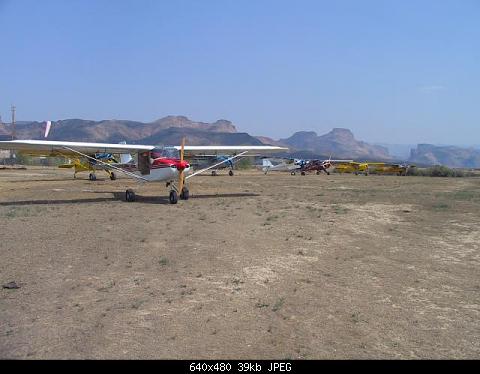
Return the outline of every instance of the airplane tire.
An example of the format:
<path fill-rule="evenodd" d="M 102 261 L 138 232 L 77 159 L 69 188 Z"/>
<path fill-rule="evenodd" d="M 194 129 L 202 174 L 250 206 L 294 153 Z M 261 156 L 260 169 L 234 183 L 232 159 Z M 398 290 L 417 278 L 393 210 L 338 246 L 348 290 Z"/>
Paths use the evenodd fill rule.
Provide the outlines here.
<path fill-rule="evenodd" d="M 233 170 L 230 170 L 229 172 L 229 176 L 234 176 L 234 174 Z"/>
<path fill-rule="evenodd" d="M 169 195 L 169 200 L 170 204 L 177 204 L 178 200 L 178 196 L 176 191 L 172 190 Z"/>
<path fill-rule="evenodd" d="M 292 170 L 291 175 L 295 176 L 293 175 L 296 175 L 296 172 L 293 171 Z"/>
<path fill-rule="evenodd" d="M 125 198 L 127 202 L 133 202 L 137 199 L 136 198 L 134 191 L 130 189 L 127 189 L 125 194 Z"/>
<path fill-rule="evenodd" d="M 114 172 L 111 172 L 110 174 L 110 178 L 112 181 L 116 180 L 116 176 Z"/>
<path fill-rule="evenodd" d="M 303 176 L 307 175 L 306 174 L 306 173 L 302 171 L 301 174 Z"/>
<path fill-rule="evenodd" d="M 213 176 L 217 176 L 217 172 L 216 171 L 212 171 L 211 174 Z"/>
<path fill-rule="evenodd" d="M 317 170 L 316 175 L 320 175 L 320 171 L 318 171 Z"/>
<path fill-rule="evenodd" d="M 327 175 L 330 175 L 330 172 L 327 171 Z"/>
<path fill-rule="evenodd" d="M 180 195 L 180 199 L 184 200 L 188 200 L 189 198 L 189 189 L 185 187 L 182 190 L 181 194 Z"/>
<path fill-rule="evenodd" d="M 90 173 L 89 176 L 89 180 L 92 181 L 96 181 L 96 175 L 92 173 Z"/>

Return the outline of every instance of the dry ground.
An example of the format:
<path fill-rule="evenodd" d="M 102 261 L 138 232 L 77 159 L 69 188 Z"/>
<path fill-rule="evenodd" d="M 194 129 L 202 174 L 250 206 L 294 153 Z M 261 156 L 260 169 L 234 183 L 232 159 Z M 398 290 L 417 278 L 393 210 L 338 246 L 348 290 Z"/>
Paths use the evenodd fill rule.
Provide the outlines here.
<path fill-rule="evenodd" d="M 235 176 L 192 178 L 192 199 L 174 206 L 167 204 L 166 190 L 160 183 L 137 188 L 141 200 L 132 204 L 121 201 L 125 187 L 136 184 L 125 179 L 100 181 L 72 180 L 69 170 L 32 168 L 22 171 L 0 170 L 0 219 L 2 231 L 0 246 L 0 283 L 16 281 L 22 288 L 0 290 L 0 358 L 8 358 L 327 358 L 480 358 L 480 210 L 480 178 L 447 179 L 419 177 L 331 175 L 292 176 L 284 174 L 245 172 Z"/>

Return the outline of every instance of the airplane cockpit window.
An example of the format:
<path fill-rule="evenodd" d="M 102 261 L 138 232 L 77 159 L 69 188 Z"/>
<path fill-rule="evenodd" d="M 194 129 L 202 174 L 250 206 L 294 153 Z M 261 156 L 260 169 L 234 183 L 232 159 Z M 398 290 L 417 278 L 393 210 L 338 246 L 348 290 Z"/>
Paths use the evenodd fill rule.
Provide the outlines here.
<path fill-rule="evenodd" d="M 179 157 L 179 152 L 176 148 L 172 147 L 165 147 L 161 148 L 154 148 L 151 152 L 150 157 L 154 159 L 161 158 L 169 158 L 178 159 Z"/>

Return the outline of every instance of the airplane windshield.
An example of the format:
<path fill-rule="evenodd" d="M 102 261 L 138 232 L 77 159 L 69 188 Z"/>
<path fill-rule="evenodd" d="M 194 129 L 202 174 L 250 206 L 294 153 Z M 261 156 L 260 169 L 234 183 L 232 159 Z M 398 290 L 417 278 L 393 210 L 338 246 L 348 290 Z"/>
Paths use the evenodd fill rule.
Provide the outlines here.
<path fill-rule="evenodd" d="M 172 147 L 165 147 L 161 148 L 154 148 L 151 152 L 151 158 L 155 159 L 158 158 L 169 158 L 178 159 L 179 157 L 179 152 L 176 148 Z"/>

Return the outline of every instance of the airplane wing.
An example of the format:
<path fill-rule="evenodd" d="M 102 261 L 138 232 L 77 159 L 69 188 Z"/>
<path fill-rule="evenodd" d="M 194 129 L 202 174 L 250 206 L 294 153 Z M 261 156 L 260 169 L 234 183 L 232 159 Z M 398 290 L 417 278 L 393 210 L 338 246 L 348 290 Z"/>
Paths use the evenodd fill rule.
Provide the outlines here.
<path fill-rule="evenodd" d="M 238 154 L 244 152 L 248 152 L 248 156 L 256 155 L 260 155 L 278 152 L 287 152 L 288 148 L 281 147 L 275 146 L 185 146 L 184 149 L 186 155 L 191 156 L 191 155 L 200 156 L 210 157 L 219 155 L 232 154 Z M 180 150 L 181 146 L 175 146 L 174 149 Z"/>
<path fill-rule="evenodd" d="M 15 150 L 23 151 L 26 153 L 51 155 L 52 154 L 59 154 L 64 155 L 69 152 L 66 148 L 70 148 L 76 151 L 88 154 L 101 153 L 122 153 L 140 151 L 148 151 L 152 150 L 156 147 L 151 145 L 117 144 L 58 141 L 32 140 L 14 140 L 12 141 L 0 141 L 0 149 Z M 185 153 L 192 155 L 204 155 L 235 154 L 247 151 L 249 155 L 256 154 L 264 154 L 276 152 L 288 151 L 288 148 L 284 148 L 275 146 L 185 146 Z M 181 146 L 174 146 L 175 149 L 180 150 Z"/>
<path fill-rule="evenodd" d="M 62 141 L 27 140 L 14 140 L 12 141 L 0 141 L 0 149 L 13 150 L 17 150 L 28 154 L 53 156 L 58 155 L 62 156 L 71 155 L 78 155 L 78 153 L 92 154 L 103 153 L 123 153 L 154 150 L 154 146 L 148 145 L 117 144 L 101 143 L 72 142 Z"/>

